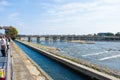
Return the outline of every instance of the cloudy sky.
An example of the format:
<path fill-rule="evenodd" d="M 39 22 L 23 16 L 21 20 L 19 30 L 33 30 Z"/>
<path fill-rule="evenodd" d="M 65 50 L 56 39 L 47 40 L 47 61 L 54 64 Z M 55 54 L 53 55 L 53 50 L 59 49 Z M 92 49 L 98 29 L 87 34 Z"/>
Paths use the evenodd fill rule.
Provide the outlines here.
<path fill-rule="evenodd" d="M 114 32 L 112 33 L 120 32 L 120 0 L 0 0 L 0 26 L 5 26 L 10 25 L 16 27 L 19 32 L 19 34 L 31 34 L 35 35 L 52 34 L 91 34 L 101 32 Z"/>

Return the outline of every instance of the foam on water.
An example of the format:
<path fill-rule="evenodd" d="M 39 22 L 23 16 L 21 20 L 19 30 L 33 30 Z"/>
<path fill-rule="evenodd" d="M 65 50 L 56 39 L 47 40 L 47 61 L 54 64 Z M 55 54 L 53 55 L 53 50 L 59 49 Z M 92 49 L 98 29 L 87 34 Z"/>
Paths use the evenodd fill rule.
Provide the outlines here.
<path fill-rule="evenodd" d="M 104 58 L 98 59 L 101 61 L 107 60 L 120 57 L 120 55 L 112 55 L 114 56 L 109 56 Z"/>
<path fill-rule="evenodd" d="M 85 57 L 88 56 L 93 56 L 102 55 L 100 54 L 108 53 L 108 51 L 103 51 L 105 52 L 94 53 L 96 54 L 91 54 L 81 55 Z"/>

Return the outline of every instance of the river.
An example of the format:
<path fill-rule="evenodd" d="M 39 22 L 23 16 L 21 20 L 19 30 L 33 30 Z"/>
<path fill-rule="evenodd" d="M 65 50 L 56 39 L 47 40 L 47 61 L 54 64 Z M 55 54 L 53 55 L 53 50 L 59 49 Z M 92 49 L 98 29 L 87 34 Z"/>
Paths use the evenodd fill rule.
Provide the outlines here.
<path fill-rule="evenodd" d="M 102 66 L 115 70 L 120 71 L 120 66 L 119 68 L 120 64 L 120 42 L 95 42 L 95 44 L 82 44 L 78 43 L 66 42 L 59 42 L 55 41 L 57 42 L 50 41 L 52 42 L 48 41 L 42 41 L 39 43 L 36 44 L 41 44 L 46 46 L 50 46 L 58 48 L 61 52 L 61 53 L 71 57 L 79 59 L 81 58 L 89 61 L 99 65 Z M 32 41 L 35 43 L 36 43 L 36 41 Z"/>

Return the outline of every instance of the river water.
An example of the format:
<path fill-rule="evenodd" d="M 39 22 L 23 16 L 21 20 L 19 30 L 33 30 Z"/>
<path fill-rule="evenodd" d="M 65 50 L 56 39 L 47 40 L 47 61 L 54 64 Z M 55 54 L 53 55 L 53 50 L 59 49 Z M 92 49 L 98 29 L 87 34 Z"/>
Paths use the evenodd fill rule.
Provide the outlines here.
<path fill-rule="evenodd" d="M 46 46 L 50 46 L 58 48 L 61 52 L 61 53 L 71 57 L 79 59 L 81 58 L 89 61 L 102 66 L 115 70 L 120 71 L 120 66 L 119 68 L 120 64 L 120 42 L 95 42 L 95 44 L 82 44 L 78 43 L 66 42 L 56 42 L 50 41 L 52 42 L 48 41 L 42 41 L 39 43 L 36 44 L 41 44 Z M 35 43 L 36 43 L 36 41 L 32 41 Z"/>

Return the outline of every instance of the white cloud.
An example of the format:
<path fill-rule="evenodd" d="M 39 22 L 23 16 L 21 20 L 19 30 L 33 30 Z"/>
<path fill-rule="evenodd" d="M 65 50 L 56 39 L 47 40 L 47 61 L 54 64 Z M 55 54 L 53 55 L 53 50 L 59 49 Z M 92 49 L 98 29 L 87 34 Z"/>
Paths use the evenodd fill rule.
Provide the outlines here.
<path fill-rule="evenodd" d="M 14 20 L 18 20 L 19 13 L 16 12 L 11 14 L 8 16 L 9 19 Z"/>
<path fill-rule="evenodd" d="M 120 2 L 119 5 L 118 4 L 120 1 L 116 0 L 115 1 L 111 0 L 110 1 L 108 0 L 109 1 L 103 0 L 97 0 L 99 1 L 90 2 L 82 3 L 78 2 L 80 3 L 76 2 L 78 3 L 73 2 L 75 3 L 69 3 L 61 5 L 53 5 L 50 9 L 49 11 L 48 9 L 48 14 L 46 15 L 50 15 L 56 18 L 56 17 L 59 18 L 64 18 L 75 17 L 75 19 L 77 15 L 77 18 L 92 16 L 91 18 L 95 16 L 97 18 L 101 18 L 102 16 L 102 18 L 106 16 L 115 15 L 117 14 L 118 15 L 117 13 L 120 13 Z M 114 2 L 112 5 L 112 1 Z"/>
<path fill-rule="evenodd" d="M 120 0 L 98 0 L 104 3 L 111 4 L 116 4 L 120 3 Z"/>
<path fill-rule="evenodd" d="M 5 7 L 10 5 L 10 3 L 8 1 L 2 0 L 0 2 L 0 11 L 4 11 Z"/>
<path fill-rule="evenodd" d="M 119 30 L 120 23 L 119 25 L 120 17 L 120 0 L 95 0 L 92 2 L 83 2 L 85 3 L 77 2 L 78 3 L 74 2 L 73 4 L 73 2 L 60 5 L 61 4 L 57 5 L 53 5 L 49 6 L 49 9 L 47 14 L 45 14 L 51 16 L 51 18 L 48 18 L 46 22 L 51 26 L 55 26 L 56 23 L 56 28 L 61 26 L 65 28 L 64 30 L 67 30 L 68 28 L 73 30 L 74 28 L 79 34 L 79 29 L 85 32 L 91 32 L 89 31 L 93 32 L 104 31 L 110 31 L 114 30 L 114 33 L 117 27 Z M 85 29 L 88 28 L 88 30 Z"/>
<path fill-rule="evenodd" d="M 75 3 L 77 2 L 72 3 L 74 2 L 70 3 L 68 3 L 61 5 L 50 5 L 52 6 L 50 10 L 48 10 L 48 13 L 52 15 L 67 15 L 75 13 L 75 14 L 78 13 L 82 13 L 80 12 L 87 13 L 101 10 L 102 12 L 102 10 L 105 11 L 103 10 L 109 11 L 107 10 L 112 10 L 120 8 L 120 0 L 97 0 L 99 1 L 89 2 L 83 3 L 79 2 Z"/>
<path fill-rule="evenodd" d="M 56 2 L 62 2 L 64 0 L 53 0 Z"/>
<path fill-rule="evenodd" d="M 78 14 L 79 12 L 79 14 L 88 12 L 89 11 L 95 10 L 96 8 L 97 6 L 98 8 L 99 3 L 98 2 L 86 3 L 79 3 L 81 2 L 77 3 L 79 2 L 75 3 L 76 2 L 72 3 L 69 3 L 61 5 L 56 5 L 52 6 L 50 10 L 48 10 L 48 14 L 59 16 L 64 16 L 73 14 L 73 15 L 77 13 Z"/>
<path fill-rule="evenodd" d="M 21 13 L 15 12 L 13 13 L 8 16 L 8 20 L 16 25 L 23 27 L 24 27 L 24 24 L 20 18 L 20 14 Z"/>
<path fill-rule="evenodd" d="M 8 6 L 9 4 L 7 1 L 3 0 L 0 1 L 0 6 Z"/>

